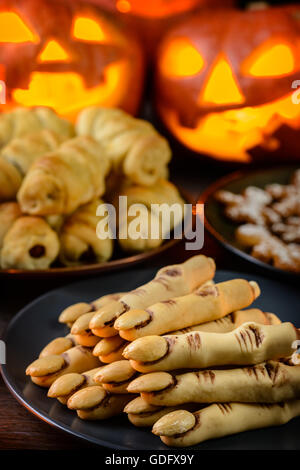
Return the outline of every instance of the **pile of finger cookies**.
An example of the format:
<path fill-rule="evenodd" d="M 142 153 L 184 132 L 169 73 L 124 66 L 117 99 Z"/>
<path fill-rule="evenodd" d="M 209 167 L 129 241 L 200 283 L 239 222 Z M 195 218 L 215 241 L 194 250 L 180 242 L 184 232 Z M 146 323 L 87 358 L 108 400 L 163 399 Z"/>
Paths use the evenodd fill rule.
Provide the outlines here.
<path fill-rule="evenodd" d="M 300 336 L 300 331 L 291 323 L 282 323 L 276 315 L 250 306 L 260 296 L 260 288 L 257 282 L 238 279 L 214 283 L 215 265 L 213 259 L 198 254 L 183 263 L 162 268 L 151 281 L 127 293 L 109 294 L 90 303 L 83 302 L 69 306 L 59 315 L 59 321 L 71 328 L 68 335 L 52 340 L 41 352 L 38 359 L 28 366 L 26 372 L 34 383 L 48 389 L 48 396 L 57 399 L 84 420 L 102 420 L 125 412 L 133 425 L 140 427 L 152 427 L 152 431 L 168 446 L 189 446 L 211 439 L 252 429 L 283 424 L 300 414 L 300 369 L 295 345 Z"/>
<path fill-rule="evenodd" d="M 284 185 L 275 183 L 267 185 L 264 189 L 252 186 L 247 187 L 242 194 L 237 194 L 224 190 L 220 190 L 214 195 L 218 201 L 225 205 L 225 216 L 241 225 L 236 230 L 236 238 L 241 245 L 251 250 L 251 255 L 260 260 L 281 269 L 298 273 L 300 272 L 300 168 L 292 176 L 290 184 Z"/>

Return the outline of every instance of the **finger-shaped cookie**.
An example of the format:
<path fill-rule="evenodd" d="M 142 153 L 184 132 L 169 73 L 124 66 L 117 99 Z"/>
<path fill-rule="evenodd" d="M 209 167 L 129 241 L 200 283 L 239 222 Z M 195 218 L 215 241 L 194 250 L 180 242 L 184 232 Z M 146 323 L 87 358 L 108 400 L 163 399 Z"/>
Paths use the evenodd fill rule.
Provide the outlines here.
<path fill-rule="evenodd" d="M 267 360 L 290 356 L 294 350 L 292 346 L 293 342 L 300 337 L 298 330 L 290 323 L 284 323 L 277 325 L 262 325 L 252 322 L 247 322 L 231 332 L 225 333 L 194 332 L 176 336 L 151 336 L 140 338 L 127 346 L 123 354 L 125 358 L 129 359 L 133 368 L 140 372 L 145 373 L 153 371 L 164 371 L 185 368 L 206 368 L 214 366 L 258 364 Z"/>
<path fill-rule="evenodd" d="M 28 366 L 25 374 L 31 376 L 31 380 L 36 384 L 47 388 L 59 377 L 68 373 L 75 372 L 80 373 L 100 366 L 101 364 L 98 358 L 93 355 L 90 349 L 80 346 L 76 346 L 59 355 L 51 355 L 39 358 Z"/>
<path fill-rule="evenodd" d="M 72 373 L 66 374 L 60 377 L 54 381 L 48 391 L 47 396 L 52 398 L 56 398 L 63 404 L 67 404 L 68 399 L 77 391 L 84 388 L 89 386 L 96 385 L 93 379 L 94 375 L 102 368 L 100 367 L 98 368 L 92 369 L 81 374 L 79 373 Z"/>
<path fill-rule="evenodd" d="M 125 407 L 124 411 L 127 415 L 130 422 L 134 425 L 138 427 L 148 427 L 153 426 L 156 421 L 167 414 L 179 408 L 177 407 L 165 407 L 155 406 L 148 404 L 142 397 L 137 397 L 129 402 Z M 180 405 L 180 409 L 187 409 L 190 411 L 195 411 L 199 408 L 199 404 L 189 404 L 185 405 Z"/>
<path fill-rule="evenodd" d="M 215 264 L 213 260 L 202 255 L 198 255 L 193 257 L 181 264 L 169 266 L 160 269 L 153 280 L 126 294 L 119 299 L 119 301 L 112 302 L 96 312 L 90 323 L 90 327 L 93 333 L 101 337 L 113 336 L 118 333 L 113 326 L 116 319 L 130 309 L 144 309 L 156 302 L 166 300 L 177 295 L 184 295 L 189 293 L 206 282 L 214 277 L 215 271 Z"/>
<path fill-rule="evenodd" d="M 106 356 L 111 354 L 118 350 L 125 344 L 126 344 L 126 341 L 121 338 L 121 337 L 117 335 L 110 337 L 101 339 L 97 344 L 94 349 L 93 352 L 94 355 L 99 357 L 102 356 Z"/>
<path fill-rule="evenodd" d="M 221 318 L 232 312 L 249 306 L 260 294 L 260 289 L 256 282 L 252 281 L 249 282 L 243 279 L 235 279 L 210 286 L 205 289 L 200 289 L 194 293 L 160 302 L 153 305 L 145 310 L 131 310 L 127 312 L 115 321 L 114 327 L 118 330 L 121 337 L 129 341 L 145 336 L 157 334 L 163 334 L 173 330 L 181 329 L 202 323 Z"/>
<path fill-rule="evenodd" d="M 255 319 L 257 323 L 268 324 L 279 324 L 280 320 L 273 314 L 266 314 L 258 309 L 250 309 L 243 311 L 238 311 L 225 317 L 222 319 L 198 325 L 171 333 L 169 334 L 179 335 L 194 331 L 223 332 L 228 332 L 233 330 L 238 324 L 242 323 L 246 320 Z M 98 342 L 93 351 L 93 354 L 99 357 L 100 361 L 106 363 L 110 358 L 110 362 L 120 361 L 120 359 L 124 359 L 116 353 L 122 353 L 129 342 L 125 342 L 118 335 L 110 338 L 105 338 Z M 124 391 L 126 384 L 129 384 L 132 377 L 135 373 L 135 371 L 128 361 L 124 360 L 117 364 L 104 369 L 104 372 L 108 372 L 110 375 L 109 379 L 104 379 L 117 384 L 119 381 L 123 383 Z M 120 368 L 127 372 L 119 380 L 119 372 Z M 116 346 L 116 351 L 111 350 Z"/>
<path fill-rule="evenodd" d="M 77 411 L 78 417 L 84 420 L 102 420 L 120 414 L 123 410 L 125 405 L 132 399 L 132 395 L 114 395 L 109 393 L 100 386 L 90 386 L 74 393 L 69 399 L 67 403 L 68 408 Z"/>
<path fill-rule="evenodd" d="M 267 317 L 270 325 L 277 325 L 282 323 L 279 317 L 273 313 L 266 312 L 265 314 Z"/>
<path fill-rule="evenodd" d="M 129 361 L 125 360 L 121 360 L 112 363 L 105 366 L 95 375 L 94 379 L 97 384 L 101 384 L 103 388 L 112 393 L 128 393 L 127 388 L 131 381 L 137 376 L 137 372 L 132 367 Z"/>
<path fill-rule="evenodd" d="M 124 350 L 129 343 L 125 341 L 117 335 L 109 338 L 104 338 L 98 342 L 94 348 L 93 353 L 95 356 L 99 357 L 100 361 L 106 364 L 109 364 L 123 359 L 123 354 Z M 101 345 L 104 340 L 107 343 Z"/>
<path fill-rule="evenodd" d="M 198 444 L 204 441 L 254 429 L 284 424 L 293 418 L 300 415 L 300 400 L 293 400 L 293 401 L 276 404 L 253 404 L 235 403 L 213 404 L 199 411 L 193 413 L 183 410 L 174 411 L 165 416 L 155 423 L 152 432 L 157 435 L 161 436 L 161 439 L 166 445 L 174 447 L 185 447 Z"/>
<path fill-rule="evenodd" d="M 68 307 L 62 311 L 59 317 L 59 322 L 68 325 L 70 328 L 76 320 L 82 315 L 89 312 L 97 310 L 101 308 L 105 305 L 113 300 L 118 300 L 125 293 L 116 293 L 114 294 L 109 294 L 101 297 L 92 302 L 88 303 L 84 302 L 80 302 L 72 305 Z"/>
<path fill-rule="evenodd" d="M 70 334 L 66 335 L 68 336 L 62 337 L 58 337 L 51 341 L 44 347 L 39 356 L 41 359 L 41 357 L 45 357 L 51 355 L 57 355 L 61 354 L 77 345 L 78 344 L 74 336 Z"/>
<path fill-rule="evenodd" d="M 226 333 L 231 331 L 243 323 L 250 321 L 262 324 L 280 324 L 281 322 L 279 318 L 275 314 L 265 313 L 258 309 L 254 308 L 250 309 L 244 310 L 239 310 L 230 314 L 229 314 L 222 318 L 190 327 L 175 331 L 169 334 L 177 334 L 175 335 L 183 334 L 194 331 L 202 331 L 220 333 Z"/>
<path fill-rule="evenodd" d="M 276 361 L 270 361 L 258 365 L 224 370 L 206 370 L 175 375 L 164 372 L 158 372 L 141 376 L 135 379 L 128 387 L 128 391 L 134 393 L 141 393 L 144 400 L 153 405 L 160 406 L 174 406 L 190 402 L 201 403 L 248 402 L 269 403 L 285 401 L 300 398 L 300 366 L 289 366 Z"/>
<path fill-rule="evenodd" d="M 263 312 L 259 309 L 253 308 L 252 309 L 242 310 L 237 311 L 233 313 L 234 324 L 234 328 L 238 327 L 244 323 L 251 321 L 261 324 L 270 325 L 281 324 L 281 321 L 275 314 L 267 312 Z"/>
<path fill-rule="evenodd" d="M 95 336 L 91 331 L 89 327 L 89 323 L 93 315 L 93 312 L 89 312 L 82 315 L 76 320 L 72 326 L 71 330 L 71 334 L 74 335 L 76 340 L 80 345 L 88 347 L 94 347 L 99 341 L 99 337 Z"/>

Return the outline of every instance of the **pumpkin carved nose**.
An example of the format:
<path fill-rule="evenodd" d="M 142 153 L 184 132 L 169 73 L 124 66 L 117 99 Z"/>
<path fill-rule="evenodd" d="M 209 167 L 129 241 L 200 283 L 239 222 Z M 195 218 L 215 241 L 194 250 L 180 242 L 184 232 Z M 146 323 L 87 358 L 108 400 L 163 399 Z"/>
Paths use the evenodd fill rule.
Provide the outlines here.
<path fill-rule="evenodd" d="M 57 41 L 53 40 L 49 40 L 46 44 L 42 51 L 40 53 L 38 57 L 38 61 L 39 63 L 50 62 L 69 62 L 70 58 L 69 55 L 65 49 Z"/>
<path fill-rule="evenodd" d="M 230 65 L 224 56 L 221 56 L 217 61 L 213 68 L 210 76 L 207 81 L 203 91 L 200 96 L 200 102 L 209 105 L 213 104 L 215 105 L 238 104 L 243 103 L 245 100 L 243 95 L 240 90 Z"/>

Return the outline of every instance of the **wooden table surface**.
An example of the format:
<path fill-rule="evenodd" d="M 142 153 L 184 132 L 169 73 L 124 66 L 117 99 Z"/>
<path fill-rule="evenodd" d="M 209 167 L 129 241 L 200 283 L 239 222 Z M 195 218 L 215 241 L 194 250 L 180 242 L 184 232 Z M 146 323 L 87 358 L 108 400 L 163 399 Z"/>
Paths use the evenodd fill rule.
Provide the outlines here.
<path fill-rule="evenodd" d="M 65 433 L 55 429 L 40 420 L 20 405 L 11 395 L 0 378 L 0 449 L 81 449 L 94 446 L 72 437 Z M 0 305 L 0 337 L 7 324 L 19 309 L 38 296 L 54 288 L 70 283 L 72 279 L 68 278 L 63 280 L 25 280 L 21 281 L 0 279 L 1 300 Z M 194 197 L 198 196 L 211 182 L 225 173 L 219 166 L 206 167 L 196 160 L 183 159 L 175 160 L 172 165 L 172 179 L 189 191 Z M 204 247 L 201 253 L 214 257 L 218 268 L 249 272 L 255 272 L 255 268 L 224 250 L 206 232 Z M 164 265 L 180 262 L 197 253 L 193 252 L 185 252 L 183 241 L 169 251 L 147 263 L 148 266 L 154 266 L 158 268 Z"/>

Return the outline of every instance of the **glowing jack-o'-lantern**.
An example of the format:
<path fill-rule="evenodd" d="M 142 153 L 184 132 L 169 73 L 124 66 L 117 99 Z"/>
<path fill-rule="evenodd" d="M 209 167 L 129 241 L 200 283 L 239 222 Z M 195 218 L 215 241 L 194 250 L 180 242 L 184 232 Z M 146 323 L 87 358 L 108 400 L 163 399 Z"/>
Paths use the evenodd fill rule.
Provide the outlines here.
<path fill-rule="evenodd" d="M 210 15 L 199 14 L 180 24 L 167 34 L 161 45 L 158 57 L 157 72 L 157 108 L 162 119 L 173 135 L 188 148 L 198 153 L 212 156 L 217 159 L 247 162 L 264 157 L 280 158 L 285 157 L 300 158 L 300 106 L 293 102 L 293 81 L 300 78 L 300 9 L 290 8 L 268 8 L 261 10 L 247 11 L 227 10 L 217 11 Z"/>
<path fill-rule="evenodd" d="M 28 106 L 43 105 L 52 107 L 60 114 L 72 117 L 82 108 L 89 105 L 118 106 L 132 113 L 136 112 L 141 94 L 143 78 L 143 60 L 141 51 L 135 40 L 119 27 L 108 15 L 86 4 L 56 0 L 1 0 L 0 5 L 0 62 L 5 68 L 7 96 L 7 107 L 18 105 Z"/>
<path fill-rule="evenodd" d="M 147 49 L 148 57 L 150 52 L 150 58 L 155 51 L 157 44 L 161 37 L 171 25 L 173 25 L 191 12 L 200 9 L 208 7 L 214 8 L 217 6 L 227 7 L 233 5 L 234 0 L 91 0 L 96 4 L 116 14 L 127 24 L 136 31 L 137 34 L 141 37 L 143 46 Z"/>

